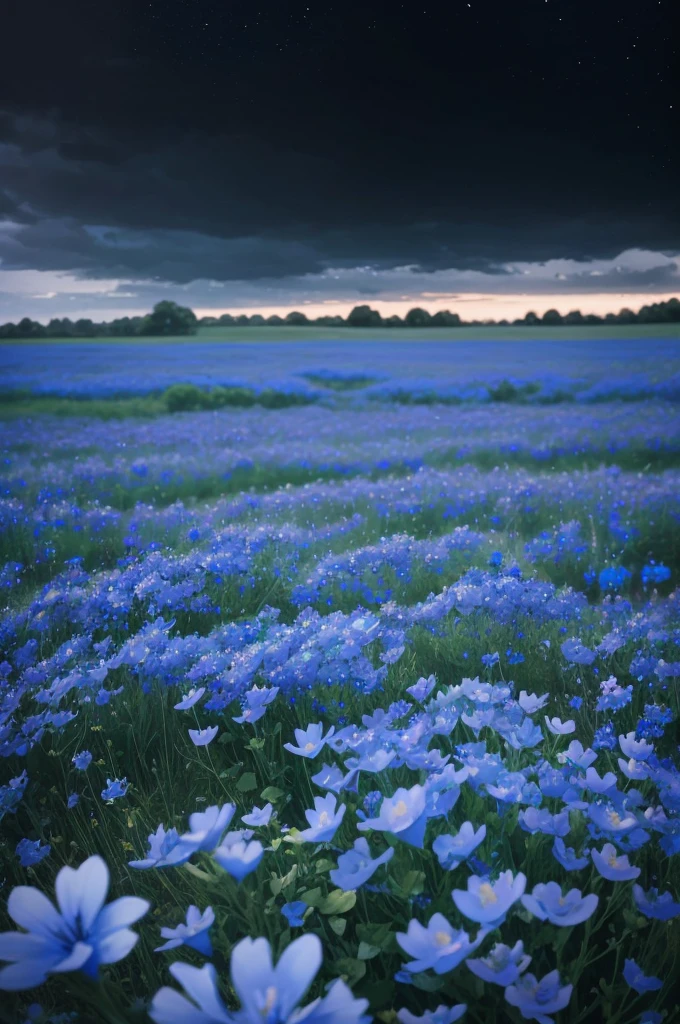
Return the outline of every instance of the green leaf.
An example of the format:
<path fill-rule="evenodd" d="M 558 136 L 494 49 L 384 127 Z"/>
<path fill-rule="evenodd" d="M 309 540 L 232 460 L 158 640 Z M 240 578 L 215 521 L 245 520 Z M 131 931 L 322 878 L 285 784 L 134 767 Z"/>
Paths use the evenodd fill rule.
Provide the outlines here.
<path fill-rule="evenodd" d="M 273 874 L 269 882 L 271 892 L 274 897 L 278 896 L 282 888 L 282 879 L 274 875 Z"/>
<path fill-rule="evenodd" d="M 356 903 L 356 893 L 353 891 L 346 892 L 340 889 L 337 889 L 332 891 L 324 901 L 319 906 L 320 912 L 324 914 L 343 914 L 353 908 Z"/>
<path fill-rule="evenodd" d="M 343 935 L 346 928 L 347 921 L 346 918 L 338 917 L 331 917 L 327 920 L 330 926 L 336 935 L 341 936 Z"/>
<path fill-rule="evenodd" d="M 434 992 L 438 991 L 447 983 L 445 977 L 431 977 L 425 974 L 412 974 L 412 982 L 415 987 L 427 992 Z"/>
<path fill-rule="evenodd" d="M 318 873 L 323 873 L 327 871 L 336 867 L 335 861 L 325 858 L 321 858 L 315 862 L 314 867 Z"/>
<path fill-rule="evenodd" d="M 321 887 L 317 887 L 300 894 L 300 898 L 309 906 L 315 907 L 319 907 L 323 900 Z"/>
<path fill-rule="evenodd" d="M 361 941 L 359 945 L 357 956 L 359 960 L 368 960 L 378 955 L 381 951 L 381 947 L 369 944 L 363 941 Z"/>
<path fill-rule="evenodd" d="M 206 872 L 187 861 L 183 866 L 190 874 L 205 883 L 214 884 L 215 878 Z"/>
<path fill-rule="evenodd" d="M 275 803 L 284 795 L 284 791 L 274 786 L 268 786 L 261 792 L 261 798 L 267 802 Z"/>
<path fill-rule="evenodd" d="M 366 974 L 366 966 L 365 962 L 350 958 L 343 958 L 335 962 L 334 966 L 339 974 L 345 976 L 350 986 L 359 981 Z"/>
<path fill-rule="evenodd" d="M 401 882 L 402 889 L 406 895 L 418 895 L 423 894 L 425 882 L 425 872 L 416 870 L 411 870 L 406 873 Z"/>
<path fill-rule="evenodd" d="M 255 750 L 263 750 L 265 740 L 256 738 L 257 737 L 252 737 L 249 743 L 249 747 Z"/>
<path fill-rule="evenodd" d="M 257 785 L 257 782 L 255 774 L 251 772 L 246 772 L 241 776 L 236 784 L 236 789 L 240 792 L 249 792 L 255 789 Z"/>

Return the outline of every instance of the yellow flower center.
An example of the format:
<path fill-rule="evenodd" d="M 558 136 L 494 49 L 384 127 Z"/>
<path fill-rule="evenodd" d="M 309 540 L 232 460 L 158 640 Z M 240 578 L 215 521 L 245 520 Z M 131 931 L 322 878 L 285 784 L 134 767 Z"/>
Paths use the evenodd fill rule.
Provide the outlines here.
<path fill-rule="evenodd" d="M 479 888 L 478 893 L 480 901 L 484 907 L 490 904 L 495 904 L 499 900 L 491 885 L 487 882 L 482 884 Z"/>
<path fill-rule="evenodd" d="M 328 812 L 324 811 L 319 815 L 318 824 L 325 826 L 330 823 L 330 818 Z"/>
<path fill-rule="evenodd" d="M 621 819 L 619 814 L 614 811 L 609 814 L 611 825 L 617 826 L 621 823 Z"/>
<path fill-rule="evenodd" d="M 393 810 L 393 817 L 400 817 L 404 816 L 408 812 L 408 808 L 406 804 L 403 800 L 399 800 L 395 806 Z"/>
<path fill-rule="evenodd" d="M 438 946 L 446 946 L 451 940 L 451 934 L 441 930 L 435 933 L 435 941 Z"/>
<path fill-rule="evenodd" d="M 616 867 L 617 865 L 617 857 L 615 853 L 612 853 L 608 859 L 608 862 L 611 867 Z"/>
<path fill-rule="evenodd" d="M 314 748 L 314 744 L 312 742 L 308 742 L 305 746 L 304 750 L 309 751 L 310 751 Z"/>
<path fill-rule="evenodd" d="M 260 1011 L 260 1015 L 263 1019 L 268 1017 L 272 1010 L 275 1006 L 277 1001 L 277 990 L 275 986 L 270 986 L 266 989 L 265 996 L 265 1001 Z"/>

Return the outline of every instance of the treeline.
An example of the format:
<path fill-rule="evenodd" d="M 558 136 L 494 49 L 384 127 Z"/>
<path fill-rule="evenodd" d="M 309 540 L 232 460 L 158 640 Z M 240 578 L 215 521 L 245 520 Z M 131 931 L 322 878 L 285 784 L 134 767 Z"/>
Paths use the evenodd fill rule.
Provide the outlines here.
<path fill-rule="evenodd" d="M 358 305 L 345 317 L 329 315 L 309 319 L 303 312 L 294 311 L 283 317 L 276 315 L 265 317 L 260 314 L 208 316 L 198 319 L 192 310 L 168 301 L 158 303 L 149 315 L 134 317 L 124 317 L 108 322 L 97 323 L 88 318 L 72 321 L 68 318 L 52 319 L 47 326 L 25 317 L 18 323 L 0 324 L 0 339 L 76 338 L 186 335 L 195 334 L 199 326 L 314 326 L 368 328 L 380 327 L 409 328 L 486 326 L 578 326 L 622 324 L 680 323 L 680 300 L 673 298 L 667 301 L 643 306 L 637 313 L 627 308 L 601 316 L 573 311 L 563 315 L 553 308 L 538 316 L 534 311 L 514 320 L 462 320 L 458 314 L 445 310 L 432 314 L 418 306 L 410 310 L 403 318 L 396 315 L 385 317 L 367 305 Z"/>

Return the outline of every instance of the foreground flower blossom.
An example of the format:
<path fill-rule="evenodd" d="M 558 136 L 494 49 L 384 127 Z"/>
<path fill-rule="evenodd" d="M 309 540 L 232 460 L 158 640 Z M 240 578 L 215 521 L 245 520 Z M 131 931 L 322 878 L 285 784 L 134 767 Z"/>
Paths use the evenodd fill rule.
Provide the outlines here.
<path fill-rule="evenodd" d="M 468 858 L 483 841 L 486 835 L 486 825 L 482 824 L 476 831 L 471 822 L 467 821 L 462 823 L 457 835 L 442 835 L 437 837 L 432 844 L 432 849 L 438 858 L 441 867 L 448 870 L 454 869 L 464 860 Z"/>
<path fill-rule="evenodd" d="M 471 943 L 468 935 L 464 930 L 456 931 L 442 914 L 436 912 L 425 927 L 414 919 L 410 921 L 406 933 L 398 932 L 395 937 L 403 950 L 414 959 L 404 965 L 405 969 L 412 973 L 418 973 L 432 968 L 436 974 L 444 974 L 454 969 L 462 960 L 476 949 L 487 933 L 487 929 L 480 929 L 475 940 Z"/>
<path fill-rule="evenodd" d="M 670 891 L 659 895 L 657 888 L 651 888 L 646 892 L 638 885 L 633 885 L 633 892 L 634 901 L 639 911 L 648 918 L 666 921 L 680 915 L 680 903 L 674 901 Z"/>
<path fill-rule="evenodd" d="M 663 981 L 657 977 L 651 976 L 646 976 L 642 970 L 634 960 L 630 959 L 626 959 L 624 965 L 623 974 L 625 979 L 629 986 L 639 994 L 649 991 L 655 991 L 663 988 Z"/>
<path fill-rule="evenodd" d="M 55 885 L 58 908 L 42 893 L 33 887 L 18 886 L 10 894 L 7 907 L 10 917 L 26 931 L 0 933 L 0 959 L 12 962 L 0 971 L 0 990 L 20 990 L 32 988 L 43 983 L 49 974 L 80 970 L 96 980 L 100 965 L 115 963 L 127 956 L 138 940 L 138 935 L 128 927 L 146 914 L 150 906 L 146 900 L 130 896 L 120 898 L 104 906 L 109 886 L 109 870 L 101 857 L 92 855 L 75 870 L 65 865 L 58 873 Z"/>
<path fill-rule="evenodd" d="M 521 897 L 522 903 L 527 910 L 541 921 L 547 920 L 554 925 L 567 927 L 582 923 L 592 916 L 596 909 L 599 901 L 597 895 L 591 894 L 583 896 L 580 890 L 575 888 L 570 890 L 563 897 L 561 886 L 554 882 L 544 884 L 540 883 L 535 886 L 531 894 L 526 894 Z"/>
<path fill-rule="evenodd" d="M 504 922 L 508 909 L 523 895 L 526 883 L 526 876 L 520 872 L 514 878 L 511 870 L 502 873 L 493 884 L 488 879 L 474 875 L 469 878 L 467 891 L 456 889 L 452 891 L 452 898 L 456 906 L 463 915 L 477 923 L 494 927 Z"/>
<path fill-rule="evenodd" d="M 337 798 L 333 793 L 329 793 L 324 797 L 314 797 L 314 809 L 309 809 L 304 812 L 310 827 L 300 832 L 300 840 L 307 842 L 328 842 L 333 838 L 343 819 L 346 809 L 346 804 L 337 805 Z"/>
<path fill-rule="evenodd" d="M 352 849 L 338 856 L 338 866 L 330 871 L 329 875 L 334 885 L 346 891 L 358 889 L 370 879 L 380 865 L 390 862 L 395 850 L 391 847 L 375 859 L 371 858 L 370 849 L 366 839 L 361 837 L 356 840 Z"/>
<path fill-rule="evenodd" d="M 190 729 L 188 730 L 189 736 L 191 740 L 196 747 L 208 746 L 216 736 L 219 730 L 219 726 L 213 726 L 202 729 L 194 730 Z"/>
<path fill-rule="evenodd" d="M 264 854 L 264 848 L 258 840 L 248 842 L 239 840 L 229 843 L 224 843 L 213 851 L 213 858 L 223 869 L 240 883 L 246 876 L 256 870 Z"/>
<path fill-rule="evenodd" d="M 358 823 L 357 828 L 361 831 L 369 829 L 389 832 L 406 842 L 418 848 L 422 849 L 427 821 L 426 796 L 425 790 L 420 784 L 416 784 L 409 789 L 399 788 L 393 797 L 385 797 L 380 806 L 378 817 Z"/>
<path fill-rule="evenodd" d="M 525 955 L 522 941 L 520 940 L 511 948 L 504 944 L 498 942 L 485 958 L 466 960 L 466 966 L 478 977 L 482 980 L 505 987 L 515 983 L 531 962 L 531 956 Z"/>
<path fill-rule="evenodd" d="M 269 942 L 264 938 L 244 938 L 233 949 L 230 967 L 231 983 L 243 1007 L 236 1016 L 230 1013 L 219 996 L 216 971 L 210 963 L 199 969 L 183 963 L 174 963 L 169 970 L 191 999 L 168 987 L 161 988 L 154 997 L 149 1014 L 156 1024 L 237 1024 L 293 1024 L 294 1019 L 327 1024 L 360 1024 L 369 1001 L 354 998 L 342 980 L 337 980 L 324 996 L 296 1013 L 296 1009 L 317 974 L 322 962 L 321 942 L 316 935 L 306 934 L 290 943 L 274 967 Z"/>
<path fill-rule="evenodd" d="M 539 981 L 533 974 L 527 974 L 520 978 L 517 983 L 505 988 L 505 999 L 511 1005 L 519 1009 L 523 1017 L 528 1020 L 536 1020 L 541 1024 L 552 1024 L 552 1018 L 548 1015 L 564 1009 L 569 1003 L 573 988 L 571 984 L 561 987 L 558 970 L 553 970 Z"/>
<path fill-rule="evenodd" d="M 605 878 L 611 881 L 627 881 L 637 878 L 640 874 L 640 869 L 630 865 L 627 855 L 618 856 L 616 849 L 612 843 L 605 843 L 600 851 L 595 849 L 591 850 L 591 857 L 598 872 Z"/>
<path fill-rule="evenodd" d="M 295 729 L 295 738 L 298 745 L 297 747 L 290 743 L 284 744 L 284 749 L 299 756 L 307 758 L 313 758 L 319 753 L 326 743 L 335 733 L 335 727 L 332 725 L 324 737 L 322 723 L 317 723 L 308 725 L 307 730 Z"/>

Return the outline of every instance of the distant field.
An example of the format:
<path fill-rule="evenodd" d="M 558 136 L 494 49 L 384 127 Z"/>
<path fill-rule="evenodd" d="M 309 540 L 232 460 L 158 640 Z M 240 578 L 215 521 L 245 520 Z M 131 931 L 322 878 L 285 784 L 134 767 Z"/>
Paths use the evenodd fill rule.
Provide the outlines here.
<path fill-rule="evenodd" d="M 31 344 L 51 345 L 56 344 L 77 344 L 100 342 L 138 344 L 179 342 L 189 344 L 197 340 L 236 343 L 251 342 L 370 341 L 497 341 L 553 341 L 607 339 L 680 338 L 680 324 L 650 324 L 642 325 L 563 327 L 503 327 L 425 328 L 380 328 L 370 329 L 347 328 L 278 326 L 244 327 L 236 326 L 200 327 L 197 335 L 150 338 L 125 337 L 60 339 L 32 339 Z M 0 342 L 7 345 L 15 345 L 23 343 L 14 339 Z"/>

